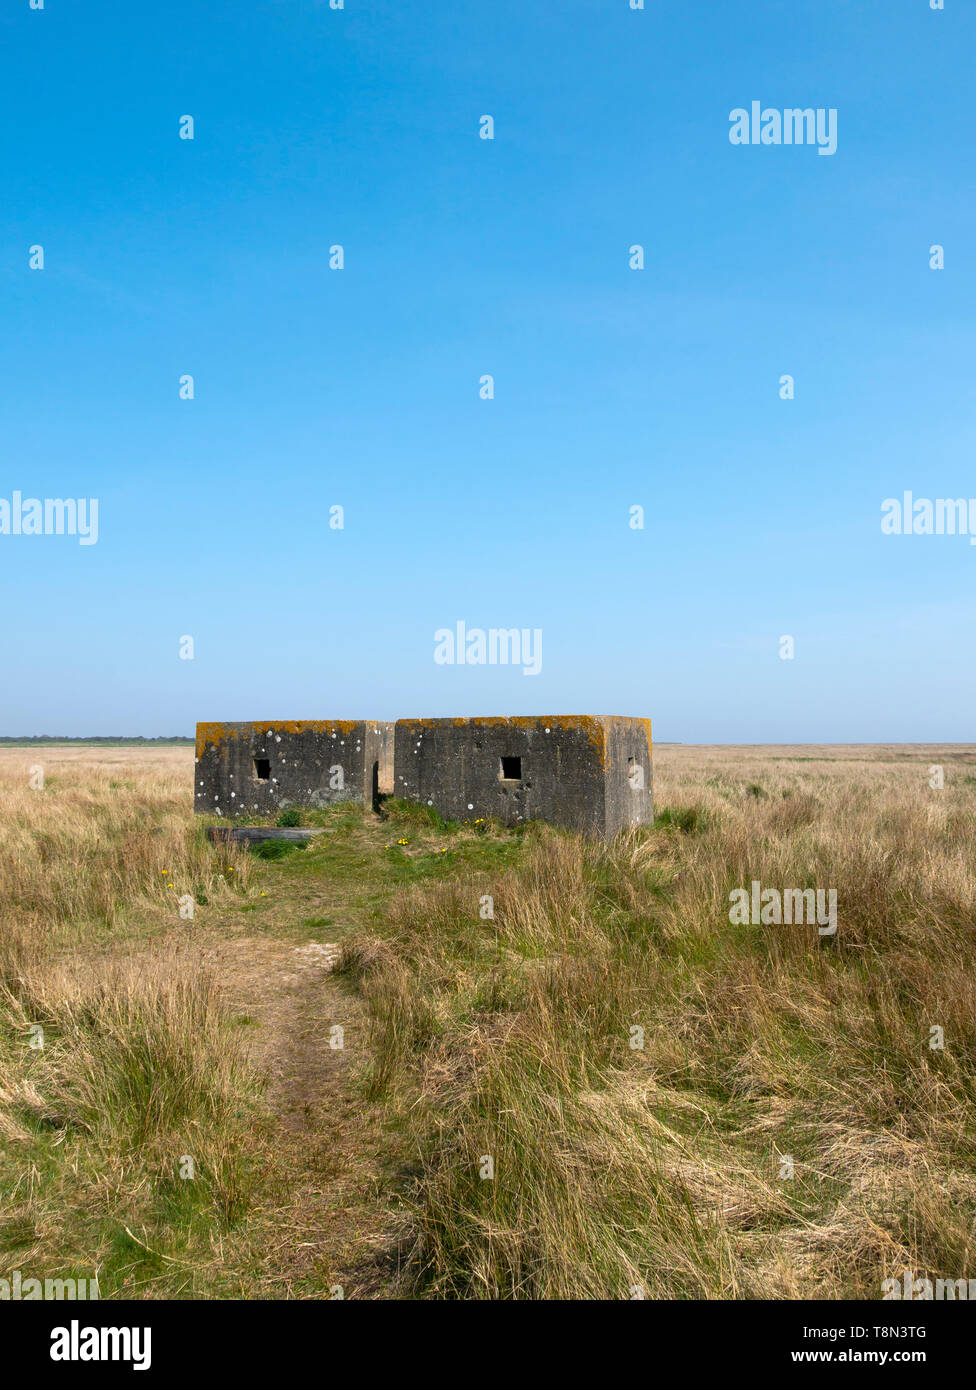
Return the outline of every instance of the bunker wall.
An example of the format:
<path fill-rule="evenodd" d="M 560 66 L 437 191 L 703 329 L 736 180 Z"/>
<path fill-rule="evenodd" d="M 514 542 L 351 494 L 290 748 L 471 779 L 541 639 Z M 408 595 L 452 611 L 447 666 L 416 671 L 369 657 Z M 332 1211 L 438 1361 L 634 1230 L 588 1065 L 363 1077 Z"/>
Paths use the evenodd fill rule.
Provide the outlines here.
<path fill-rule="evenodd" d="M 197 811 L 233 816 L 245 814 L 267 814 L 292 806 L 322 807 L 342 801 L 368 798 L 371 788 L 365 774 L 366 722 L 329 720 L 204 724 L 197 725 L 194 804 Z"/>
<path fill-rule="evenodd" d="M 535 718 L 486 718 L 397 721 L 395 737 L 395 794 L 432 806 L 448 819 L 472 820 L 491 816 L 510 827 L 537 818 L 593 835 L 606 834 L 605 739 L 602 721 L 589 716 L 556 716 Z"/>
<path fill-rule="evenodd" d="M 653 822 L 653 772 L 651 726 L 650 720 L 621 717 L 607 717 L 602 720 L 605 734 L 605 833 L 609 838 L 624 829 Z"/>

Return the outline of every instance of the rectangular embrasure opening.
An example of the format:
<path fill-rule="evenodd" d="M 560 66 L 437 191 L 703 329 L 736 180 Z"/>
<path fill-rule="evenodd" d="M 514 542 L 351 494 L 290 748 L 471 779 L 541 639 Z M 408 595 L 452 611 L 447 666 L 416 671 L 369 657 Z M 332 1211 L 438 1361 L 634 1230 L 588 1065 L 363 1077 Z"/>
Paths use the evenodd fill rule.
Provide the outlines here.
<path fill-rule="evenodd" d="M 257 757 L 253 759 L 254 765 L 255 777 L 259 780 L 270 780 L 270 760 L 266 758 L 259 758 Z"/>
<path fill-rule="evenodd" d="M 503 756 L 501 759 L 501 776 L 502 780 L 507 780 L 520 781 L 522 776 L 521 769 L 521 756 Z"/>

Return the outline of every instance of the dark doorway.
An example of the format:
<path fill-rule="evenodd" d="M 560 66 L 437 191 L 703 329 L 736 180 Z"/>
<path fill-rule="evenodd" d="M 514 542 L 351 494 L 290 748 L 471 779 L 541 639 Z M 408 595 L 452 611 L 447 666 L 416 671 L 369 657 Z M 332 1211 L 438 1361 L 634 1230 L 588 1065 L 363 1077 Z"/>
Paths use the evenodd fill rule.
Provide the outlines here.
<path fill-rule="evenodd" d="M 371 782 L 371 804 L 372 810 L 375 814 L 379 814 L 381 806 L 379 787 L 379 762 L 375 760 L 372 767 Z"/>
<path fill-rule="evenodd" d="M 269 780 L 271 775 L 270 770 L 270 760 L 266 758 L 254 758 L 254 765 L 255 775 L 258 780 Z"/>

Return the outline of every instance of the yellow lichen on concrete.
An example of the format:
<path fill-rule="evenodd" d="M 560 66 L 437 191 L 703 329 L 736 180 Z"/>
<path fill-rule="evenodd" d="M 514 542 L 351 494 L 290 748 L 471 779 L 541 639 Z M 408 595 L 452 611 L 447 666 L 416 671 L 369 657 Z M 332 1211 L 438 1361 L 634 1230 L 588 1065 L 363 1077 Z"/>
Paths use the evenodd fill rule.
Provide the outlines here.
<path fill-rule="evenodd" d="M 445 725 L 456 727 L 496 728 L 509 727 L 532 731 L 545 729 L 576 730 L 585 732 L 595 747 L 603 747 L 603 727 L 601 718 L 592 716 L 472 716 L 446 719 L 428 718 L 408 719 L 397 721 L 401 725 L 420 730 Z"/>
<path fill-rule="evenodd" d="M 196 735 L 195 754 L 198 760 L 207 746 L 219 747 L 224 740 L 228 738 L 236 737 L 237 733 L 235 726 L 220 722 L 209 722 L 207 723 L 198 723 L 196 727 Z"/>
<path fill-rule="evenodd" d="M 196 756 L 198 760 L 207 746 L 218 748 L 223 742 L 268 733 L 279 734 L 283 733 L 298 734 L 309 732 L 351 734 L 362 721 L 350 720 L 314 720 L 294 721 L 269 720 L 237 723 L 230 722 L 198 723 L 196 730 Z"/>

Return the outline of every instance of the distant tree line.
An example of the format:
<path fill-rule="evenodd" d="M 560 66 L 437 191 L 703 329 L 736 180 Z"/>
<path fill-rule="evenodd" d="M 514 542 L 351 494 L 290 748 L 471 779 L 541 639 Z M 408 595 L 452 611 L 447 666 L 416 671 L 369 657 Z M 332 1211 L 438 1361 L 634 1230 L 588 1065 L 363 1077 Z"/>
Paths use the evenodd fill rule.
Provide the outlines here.
<path fill-rule="evenodd" d="M 128 745 L 153 744 L 194 744 L 194 737 L 186 736 L 129 737 L 125 736 L 59 736 L 43 735 L 41 736 L 0 736 L 0 744 L 30 744 L 63 743 Z"/>

